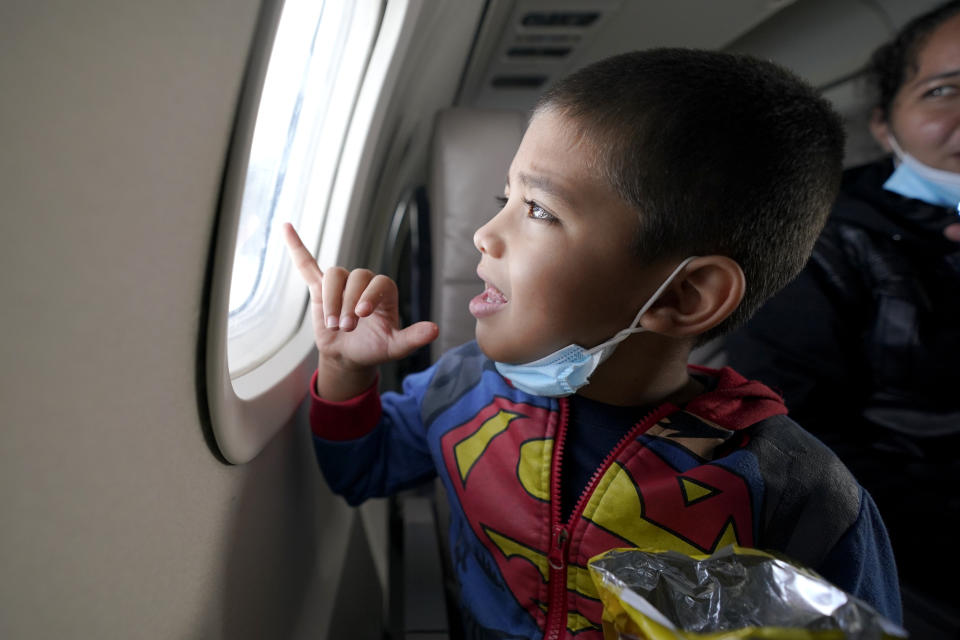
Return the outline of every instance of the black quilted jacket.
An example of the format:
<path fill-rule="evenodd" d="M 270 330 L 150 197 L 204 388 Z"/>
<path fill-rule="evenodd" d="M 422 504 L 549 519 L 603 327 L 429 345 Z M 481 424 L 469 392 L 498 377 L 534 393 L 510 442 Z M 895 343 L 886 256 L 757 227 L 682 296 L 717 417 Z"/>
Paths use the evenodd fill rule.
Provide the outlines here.
<path fill-rule="evenodd" d="M 882 190 L 882 185 L 894 166 L 887 160 L 846 171 L 840 197 L 805 271 L 758 312 L 748 325 L 726 340 L 731 365 L 746 376 L 759 379 L 783 394 L 792 418 L 832 447 L 873 495 L 891 532 L 902 575 L 910 583 L 912 572 L 930 562 L 922 553 L 938 544 L 931 536 L 944 535 L 943 544 L 949 545 L 959 525 L 960 501 L 955 487 L 960 468 L 960 244 L 946 240 L 942 232 L 946 225 L 960 221 L 956 212 Z M 924 590 L 938 588 L 918 575 L 916 582 Z M 925 539 L 923 546 L 907 541 Z"/>
<path fill-rule="evenodd" d="M 889 160 L 847 171 L 840 196 L 805 272 L 763 308 L 746 328 L 727 341 L 733 367 L 782 390 L 792 414 L 811 431 L 830 434 L 838 430 L 836 424 L 864 423 L 921 438 L 960 432 L 960 245 L 943 237 L 944 226 L 960 220 L 955 212 L 885 191 L 880 187 L 893 169 Z"/>

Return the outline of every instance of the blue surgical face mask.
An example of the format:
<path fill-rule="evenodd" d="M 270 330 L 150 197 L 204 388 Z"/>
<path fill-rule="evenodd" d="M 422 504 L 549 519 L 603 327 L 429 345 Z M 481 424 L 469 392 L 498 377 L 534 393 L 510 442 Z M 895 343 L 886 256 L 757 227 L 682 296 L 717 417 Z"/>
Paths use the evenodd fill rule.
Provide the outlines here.
<path fill-rule="evenodd" d="M 697 256 L 691 256 L 682 261 L 641 308 L 629 327 L 619 332 L 606 341 L 588 350 L 574 343 L 533 362 L 522 364 L 495 363 L 497 370 L 517 388 L 525 392 L 538 396 L 557 397 L 571 395 L 589 382 L 589 378 L 600 364 L 610 357 L 619 343 L 631 335 L 645 331 L 639 324 L 641 317 L 656 301 L 685 266 Z"/>
<path fill-rule="evenodd" d="M 901 149 L 893 137 L 889 135 L 888 139 L 899 161 L 895 170 L 884 184 L 884 189 L 915 199 L 950 208 L 960 213 L 960 174 L 937 169 L 924 164 Z"/>

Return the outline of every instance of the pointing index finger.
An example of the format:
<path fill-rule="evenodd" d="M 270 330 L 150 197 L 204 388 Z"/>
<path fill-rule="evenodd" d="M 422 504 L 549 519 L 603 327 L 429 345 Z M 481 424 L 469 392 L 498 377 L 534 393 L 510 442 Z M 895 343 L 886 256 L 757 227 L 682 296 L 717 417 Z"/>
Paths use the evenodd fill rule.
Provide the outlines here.
<path fill-rule="evenodd" d="M 313 256 L 304 245 L 292 224 L 286 222 L 283 226 L 284 230 L 284 238 L 287 245 L 290 256 L 301 275 L 309 284 L 319 280 L 323 277 L 323 273 Z"/>

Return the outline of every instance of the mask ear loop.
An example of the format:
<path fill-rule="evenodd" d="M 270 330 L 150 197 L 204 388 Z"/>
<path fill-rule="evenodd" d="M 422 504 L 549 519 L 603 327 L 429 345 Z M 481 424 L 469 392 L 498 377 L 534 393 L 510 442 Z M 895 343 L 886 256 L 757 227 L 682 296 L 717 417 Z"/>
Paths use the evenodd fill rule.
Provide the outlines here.
<path fill-rule="evenodd" d="M 892 133 L 887 133 L 887 140 L 891 147 L 898 161 L 902 161 L 905 154 L 904 152 L 896 140 Z"/>
<path fill-rule="evenodd" d="M 651 296 L 638 312 L 633 321 L 629 327 L 620 331 L 608 340 L 588 350 L 587 353 L 591 355 L 606 347 L 617 344 L 633 334 L 645 332 L 647 330 L 637 326 L 641 318 L 657 300 L 663 293 L 676 277 L 688 264 L 700 256 L 690 256 L 680 263 Z"/>

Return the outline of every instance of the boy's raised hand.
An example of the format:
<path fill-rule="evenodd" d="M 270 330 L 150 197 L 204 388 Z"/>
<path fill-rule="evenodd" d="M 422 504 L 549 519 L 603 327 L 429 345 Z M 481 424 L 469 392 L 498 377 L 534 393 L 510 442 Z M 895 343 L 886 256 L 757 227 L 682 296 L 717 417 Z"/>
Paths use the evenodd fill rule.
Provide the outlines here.
<path fill-rule="evenodd" d="M 378 364 L 402 358 L 434 340 L 438 334 L 437 324 L 425 321 L 401 329 L 399 325 L 398 292 L 393 280 L 365 269 L 348 270 L 336 266 L 323 273 L 310 252 L 306 249 L 292 225 L 288 223 L 284 225 L 284 236 L 292 259 L 309 288 L 315 339 L 319 354 L 317 392 L 323 398 L 334 401 L 346 400 L 364 391 L 375 380 Z"/>

